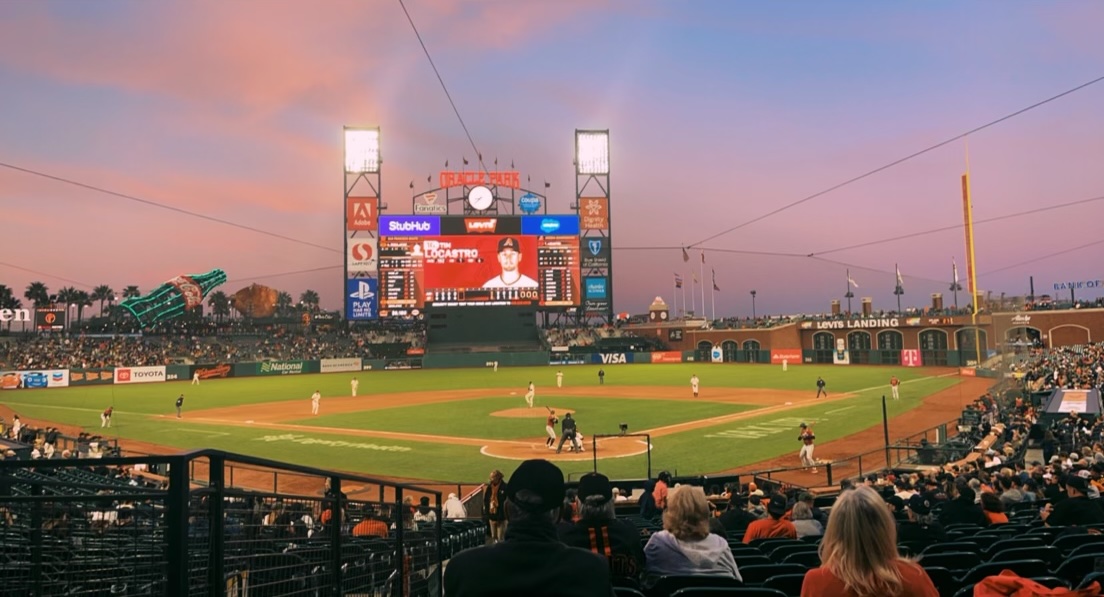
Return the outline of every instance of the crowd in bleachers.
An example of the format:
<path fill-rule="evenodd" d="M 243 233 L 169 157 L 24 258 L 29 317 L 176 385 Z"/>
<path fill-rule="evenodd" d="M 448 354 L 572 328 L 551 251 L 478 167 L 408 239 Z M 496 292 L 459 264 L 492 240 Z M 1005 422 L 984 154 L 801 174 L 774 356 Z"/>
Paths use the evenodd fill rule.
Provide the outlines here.
<path fill-rule="evenodd" d="M 306 333 L 278 327 L 265 334 L 217 336 L 168 336 L 164 335 L 95 337 L 89 336 L 25 336 L 0 342 L 0 369 L 15 370 L 67 368 L 93 368 L 117 366 L 154 366 L 178 363 L 214 363 L 301 359 L 306 360 L 349 357 L 376 358 L 388 356 L 395 350 L 404 355 L 408 348 L 425 348 L 425 329 L 332 331 L 315 333 Z"/>
<path fill-rule="evenodd" d="M 601 326 L 591 327 L 585 326 L 573 327 L 559 326 L 542 330 L 548 346 L 589 347 L 598 345 L 603 339 L 620 338 L 634 338 L 639 336 L 634 332 L 617 326 Z"/>

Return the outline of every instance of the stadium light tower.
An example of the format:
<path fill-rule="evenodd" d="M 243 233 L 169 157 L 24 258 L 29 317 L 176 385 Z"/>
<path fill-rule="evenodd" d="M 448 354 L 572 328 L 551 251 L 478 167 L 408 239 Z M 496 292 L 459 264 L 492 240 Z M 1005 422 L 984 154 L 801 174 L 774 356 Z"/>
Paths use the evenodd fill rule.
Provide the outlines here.
<path fill-rule="evenodd" d="M 576 184 L 575 202 L 571 207 L 577 211 L 580 222 L 580 248 L 593 253 L 590 262 L 595 266 L 582 270 L 580 320 L 592 317 L 600 317 L 610 324 L 614 323 L 612 271 L 611 220 L 609 130 L 576 130 L 574 163 Z"/>
<path fill-rule="evenodd" d="M 343 129 L 344 177 L 344 195 L 342 209 L 345 224 L 343 234 L 345 251 L 342 281 L 343 310 L 346 320 L 369 320 L 378 318 L 378 243 L 377 236 L 379 212 L 387 207 L 382 201 L 381 154 L 381 136 L 379 127 L 347 127 Z"/>

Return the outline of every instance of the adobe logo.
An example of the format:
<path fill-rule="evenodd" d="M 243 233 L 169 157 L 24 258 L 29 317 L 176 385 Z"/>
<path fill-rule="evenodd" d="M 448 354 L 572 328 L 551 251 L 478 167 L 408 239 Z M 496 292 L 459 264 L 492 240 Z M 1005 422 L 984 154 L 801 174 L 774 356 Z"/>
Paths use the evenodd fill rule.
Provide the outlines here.
<path fill-rule="evenodd" d="M 351 231 L 372 231 L 377 229 L 376 214 L 377 216 L 377 203 L 378 199 L 374 197 L 349 197 L 347 205 L 347 229 Z"/>

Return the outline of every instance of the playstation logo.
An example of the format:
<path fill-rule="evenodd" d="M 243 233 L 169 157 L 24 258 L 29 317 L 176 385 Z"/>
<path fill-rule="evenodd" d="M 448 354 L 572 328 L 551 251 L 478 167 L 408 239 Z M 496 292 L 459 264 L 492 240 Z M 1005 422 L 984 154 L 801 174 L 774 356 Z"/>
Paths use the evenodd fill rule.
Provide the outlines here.
<path fill-rule="evenodd" d="M 369 284 L 364 281 L 360 281 L 356 291 L 349 294 L 350 298 L 355 298 L 361 300 L 365 300 L 373 298 L 376 294 L 371 289 Z"/>

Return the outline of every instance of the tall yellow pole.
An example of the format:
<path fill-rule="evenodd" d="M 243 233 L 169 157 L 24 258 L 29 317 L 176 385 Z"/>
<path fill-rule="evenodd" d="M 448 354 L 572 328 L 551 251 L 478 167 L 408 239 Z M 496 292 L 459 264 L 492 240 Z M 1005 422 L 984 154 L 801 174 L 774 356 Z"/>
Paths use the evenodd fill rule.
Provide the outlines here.
<path fill-rule="evenodd" d="M 969 175 L 968 147 L 967 146 L 966 171 L 961 177 L 962 185 L 967 265 L 968 271 L 967 278 L 972 305 L 971 322 L 975 332 L 975 343 L 977 366 L 981 366 L 980 335 L 977 325 L 978 303 L 978 292 L 977 288 L 973 222 Z"/>

